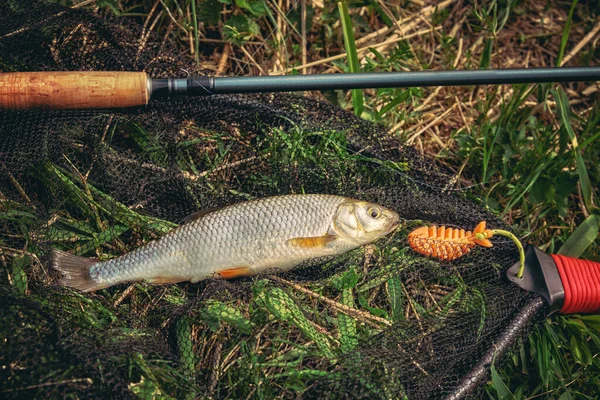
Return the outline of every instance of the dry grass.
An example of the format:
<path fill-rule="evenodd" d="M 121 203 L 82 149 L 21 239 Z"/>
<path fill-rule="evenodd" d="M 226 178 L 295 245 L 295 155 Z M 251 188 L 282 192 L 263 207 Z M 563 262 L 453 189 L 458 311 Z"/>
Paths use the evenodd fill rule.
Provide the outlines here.
<path fill-rule="evenodd" d="M 568 16 L 570 3 L 557 1 L 542 2 L 532 0 L 521 2 L 514 8 L 502 30 L 493 28 L 494 23 L 477 17 L 485 7 L 458 0 L 435 1 L 427 0 L 401 5 L 395 1 L 376 1 L 382 12 L 395 23 L 390 27 L 383 23 L 382 18 L 372 7 L 353 8 L 350 13 L 363 23 L 356 29 L 356 42 L 360 63 L 365 66 L 367 56 L 373 57 L 369 50 L 373 48 L 387 58 L 401 41 L 406 41 L 412 57 L 403 61 L 403 70 L 475 69 L 479 67 L 488 39 L 494 43 L 488 66 L 495 68 L 555 67 L 563 30 Z M 305 1 L 278 0 L 266 2 L 277 24 L 269 27 L 261 19 L 261 33 L 240 45 L 234 45 L 222 38 L 223 22 L 211 27 L 201 23 L 199 29 L 199 63 L 202 68 L 221 75 L 277 75 L 294 72 L 316 74 L 342 72 L 335 60 L 344 61 L 346 56 L 340 30 L 340 22 L 331 19 L 332 7 L 319 0 L 306 0 L 308 7 L 314 11 L 308 24 L 310 28 L 303 36 L 300 23 L 290 21 L 291 15 L 298 12 Z M 413 145 L 424 153 L 435 155 L 455 145 L 449 138 L 451 133 L 461 130 L 469 131 L 480 114 L 477 105 L 488 100 L 490 93 L 495 94 L 486 116 L 493 119 L 500 114 L 502 105 L 513 93 L 509 86 L 496 87 L 432 88 L 423 89 L 423 100 L 410 105 L 401 104 L 403 114 L 410 117 L 389 125 L 391 132 L 403 135 Z M 182 1 L 176 4 L 162 0 L 157 0 L 131 8 L 135 1 L 120 1 L 119 6 L 126 14 L 128 10 L 143 22 L 141 42 L 145 44 L 150 33 L 155 32 L 165 40 L 180 42 L 182 57 L 195 57 L 195 41 L 190 22 L 192 18 L 190 2 Z M 576 11 L 565 56 L 560 66 L 577 66 L 588 60 L 592 66 L 600 61 L 594 54 L 600 35 L 600 21 L 586 14 L 582 5 Z M 568 92 L 575 111 L 582 115 L 591 107 L 600 85 L 568 84 Z M 524 104 L 537 106 L 543 112 L 542 106 L 554 107 L 552 103 L 541 104 L 532 92 Z M 376 111 L 384 105 L 371 98 L 371 108 Z M 298 51 L 297 45 L 304 42 L 309 44 Z M 77 4 L 91 6 L 93 2 L 84 1 Z M 223 7 L 224 16 L 232 11 Z M 376 91 L 365 91 L 373 96 Z"/>

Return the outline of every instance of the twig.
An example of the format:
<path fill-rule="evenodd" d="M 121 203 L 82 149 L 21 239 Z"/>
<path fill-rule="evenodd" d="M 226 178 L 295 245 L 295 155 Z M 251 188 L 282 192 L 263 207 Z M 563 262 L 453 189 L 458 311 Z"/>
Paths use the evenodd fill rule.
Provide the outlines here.
<path fill-rule="evenodd" d="M 161 0 L 157 0 L 154 4 L 147 16 L 142 28 L 142 34 L 140 38 L 141 41 L 146 34 L 146 29 L 152 15 L 156 10 L 160 1 Z"/>
<path fill-rule="evenodd" d="M 247 65 L 251 63 L 257 68 L 262 75 L 268 75 L 257 62 L 250 53 L 246 50 L 244 46 L 240 46 L 240 49 L 249 60 L 246 64 Z M 278 73 L 273 73 L 276 74 Z"/>
<path fill-rule="evenodd" d="M 208 393 L 213 394 L 216 387 L 219 379 L 219 366 L 221 358 L 221 351 L 223 346 L 223 342 L 218 340 L 213 351 L 213 355 L 210 370 L 211 368 L 211 375 L 209 381 Z"/>
<path fill-rule="evenodd" d="M 377 49 L 381 47 L 385 47 L 391 43 L 395 43 L 399 41 L 404 40 L 430 32 L 430 29 L 425 29 L 420 31 L 410 34 L 403 36 L 399 35 L 392 38 L 387 41 L 373 45 L 367 46 L 357 49 L 357 54 L 362 56 L 362 53 L 369 51 L 372 48 Z M 333 61 L 347 57 L 347 53 L 344 53 L 333 56 L 305 64 L 297 67 L 292 67 L 285 70 L 274 73 L 271 75 L 280 75 L 291 72 L 295 69 L 302 68 L 306 68 L 328 63 Z M 436 29 L 441 29 L 441 27 L 436 27 Z"/>
<path fill-rule="evenodd" d="M 233 349 L 232 349 L 221 363 L 222 369 L 222 373 L 225 373 L 231 366 L 236 364 L 237 360 L 233 360 L 233 356 L 240 350 L 241 346 L 240 344 L 236 344 Z"/>
<path fill-rule="evenodd" d="M 413 110 L 417 112 L 419 111 L 423 111 L 426 107 L 431 101 L 434 98 L 438 95 L 442 88 L 443 87 L 439 86 L 418 106 Z"/>
<path fill-rule="evenodd" d="M 453 64 L 453 68 L 457 68 L 459 63 L 461 59 L 463 46 L 463 39 L 462 37 L 459 39 L 457 52 L 454 63 Z"/>
<path fill-rule="evenodd" d="M 3 246 L 0 246 L 0 251 L 2 251 L 8 255 L 14 257 L 26 255 L 24 256 L 28 256 L 33 259 L 33 261 L 40 264 L 41 266 L 41 263 L 37 255 L 28 251 L 11 248 Z"/>
<path fill-rule="evenodd" d="M 364 254 L 363 271 L 366 275 L 368 272 L 368 270 L 372 260 L 374 256 L 375 247 L 373 244 L 369 244 L 364 247 Z"/>
<path fill-rule="evenodd" d="M 306 28 L 306 0 L 301 0 L 301 12 L 300 16 L 301 24 L 301 35 L 302 57 L 302 62 L 303 68 L 302 66 L 301 70 L 302 75 L 307 73 L 307 67 L 305 66 L 307 63 L 307 44 L 306 33 L 307 35 Z"/>
<path fill-rule="evenodd" d="M 308 289 L 279 277 L 273 275 L 269 275 L 268 278 L 275 281 L 282 283 L 314 298 L 324 302 L 338 311 L 369 324 L 377 328 L 381 326 L 376 325 L 373 321 L 383 324 L 387 326 L 392 326 L 391 322 L 383 318 L 375 316 L 369 313 L 358 310 L 335 301 L 321 295 Z"/>
<path fill-rule="evenodd" d="M 121 295 L 114 303 L 113 305 L 115 308 L 119 305 L 132 293 L 135 288 L 135 284 L 130 284 Z"/>
<path fill-rule="evenodd" d="M 212 174 L 229 168 L 233 168 L 246 163 L 269 157 L 272 154 L 268 153 L 260 156 L 253 156 L 240 160 L 225 164 L 211 170 L 207 170 L 197 174 L 193 174 L 186 171 L 182 171 L 177 175 L 194 182 L 201 178 L 208 176 Z M 134 159 L 127 158 L 117 154 L 107 154 L 105 156 L 110 159 L 119 161 L 131 165 L 138 165 L 142 168 L 167 174 L 169 171 L 168 169 L 151 163 L 145 162 L 140 164 Z"/>
<path fill-rule="evenodd" d="M 563 59 L 560 65 L 563 66 L 572 58 L 600 31 L 600 17 L 592 30 L 569 52 Z"/>
<path fill-rule="evenodd" d="M 98 208 L 93 200 L 94 199 L 86 179 L 77 168 L 71 161 L 66 154 L 63 154 L 64 159 L 68 162 L 73 172 L 80 180 L 86 194 L 89 200 L 89 205 L 93 212 L 96 220 L 97 227 L 102 231 L 107 229 L 102 220 L 99 213 Z M 97 255 L 100 256 L 100 254 Z"/>
<path fill-rule="evenodd" d="M 439 122 L 451 112 L 456 106 L 456 104 L 454 104 L 447 110 L 436 118 L 426 126 L 417 132 L 407 139 L 406 143 L 411 144 L 418 137 L 424 132 Z"/>
<path fill-rule="evenodd" d="M 423 328 L 420 321 L 420 318 L 412 299 L 410 295 L 404 285 L 405 284 L 401 284 L 401 287 L 403 292 L 407 299 L 408 299 L 410 308 L 413 312 L 415 314 L 415 318 L 416 318 L 421 329 L 422 331 L 423 329 Z"/>
<path fill-rule="evenodd" d="M 104 128 L 103 133 L 101 139 L 101 144 L 105 144 L 106 137 L 112 125 L 115 116 L 111 115 L 108 119 L 108 121 Z M 92 170 L 100 154 L 96 153 L 93 157 L 92 161 L 89 168 L 85 174 L 84 177 L 84 182 L 88 182 L 87 181 Z"/>
<path fill-rule="evenodd" d="M 286 25 L 284 24 L 283 20 L 285 16 L 281 9 L 283 5 L 281 0 L 279 2 L 273 1 L 274 8 L 277 10 L 276 15 L 275 40 L 276 44 L 275 49 L 274 63 L 273 68 L 273 72 L 284 68 L 285 58 L 285 35 L 284 30 Z"/>
<path fill-rule="evenodd" d="M 84 7 L 90 4 L 93 4 L 97 1 L 95 0 L 85 0 L 80 3 L 76 4 L 70 7 L 74 9 Z"/>
<path fill-rule="evenodd" d="M 423 289 L 428 296 L 431 300 L 437 309 L 441 312 L 442 310 L 441 308 L 426 286 L 425 282 L 423 282 L 422 278 L 419 278 L 420 281 L 424 288 L 425 289 Z"/>
<path fill-rule="evenodd" d="M 416 17 L 414 15 L 407 18 L 397 21 L 395 25 L 391 27 L 384 27 L 374 32 L 364 36 L 361 38 L 356 40 L 356 45 L 361 45 L 368 42 L 372 39 L 387 35 L 388 34 L 395 30 L 397 30 L 398 24 L 403 24 L 410 21 Z M 424 8 L 419 12 L 422 16 L 427 17 L 431 15 L 436 10 L 440 10 L 444 9 L 457 0 L 447 0 L 447 1 L 440 3 L 435 6 L 429 6 Z M 416 26 L 416 23 L 413 23 L 403 27 L 405 31 L 409 30 Z M 425 33 L 431 30 L 426 28 Z"/>
<path fill-rule="evenodd" d="M 399 343 L 397 347 L 401 352 L 402 352 L 410 359 L 411 363 L 412 364 L 420 370 L 424 375 L 429 376 L 429 373 L 412 357 L 410 353 L 403 349 Z"/>
<path fill-rule="evenodd" d="M 472 133 L 469 123 L 467 121 L 463 112 L 461 103 L 456 95 L 454 97 L 457 108 L 459 112 L 459 114 L 464 124 L 464 126 L 469 135 L 469 137 Z"/>
<path fill-rule="evenodd" d="M 223 75 L 225 72 L 227 67 L 227 63 L 231 49 L 231 46 L 229 42 L 225 42 L 224 48 L 219 60 L 218 66 L 216 71 L 216 75 Z"/>
<path fill-rule="evenodd" d="M 147 304 L 138 315 L 142 316 L 142 317 L 146 315 L 150 309 L 160 302 L 160 301 L 168 291 L 168 288 L 164 288 L 166 289 L 163 289 L 159 296 L 155 296 L 152 300 L 152 301 Z"/>
<path fill-rule="evenodd" d="M 25 191 L 19 183 L 14 177 L 5 165 L 4 163 L 0 162 L 0 166 L 1 165 L 8 175 L 9 179 L 15 188 L 16 188 L 19 193 L 25 200 L 28 206 L 35 210 L 37 209 Z"/>
<path fill-rule="evenodd" d="M 223 44 L 230 43 L 230 41 L 228 40 L 221 39 L 203 38 L 199 38 L 198 41 L 201 42 L 208 43 Z M 264 43 L 256 41 L 248 41 L 243 43 L 250 45 L 258 46 L 265 45 Z"/>
<path fill-rule="evenodd" d="M 0 392 L 1 393 L 13 392 L 18 391 L 34 389 L 51 386 L 55 386 L 68 384 L 79 383 L 86 383 L 90 386 L 94 381 L 90 378 L 76 378 L 78 379 L 73 379 L 56 382 L 51 382 L 41 383 L 36 385 L 32 385 L 24 387 L 4 390 L 5 391 Z"/>
<path fill-rule="evenodd" d="M 184 27 L 175 19 L 167 5 L 165 4 L 163 0 L 159 0 L 160 2 L 163 6 L 168 15 L 174 24 L 184 31 L 186 35 L 188 34 L 188 30 Z"/>
<path fill-rule="evenodd" d="M 143 26 L 142 30 L 142 34 L 138 45 L 138 49 L 135 60 L 137 61 L 145 48 L 150 35 L 156 24 L 162 16 L 162 11 L 158 14 L 148 29 L 146 30 L 151 17 L 161 0 L 157 0 L 148 15 Z"/>

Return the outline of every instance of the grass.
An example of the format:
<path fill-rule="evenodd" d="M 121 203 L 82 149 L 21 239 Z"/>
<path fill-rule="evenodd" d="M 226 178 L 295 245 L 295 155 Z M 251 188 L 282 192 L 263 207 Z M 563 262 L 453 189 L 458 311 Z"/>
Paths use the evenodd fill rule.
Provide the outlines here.
<path fill-rule="evenodd" d="M 83 366 L 75 378 L 69 369 L 57 380 L 63 385 L 75 379 L 90 379 L 95 386 L 114 393 L 111 383 L 118 379 L 129 393 L 141 398 L 162 396 L 178 398 L 206 394 L 218 397 L 247 396 L 256 398 L 298 395 L 320 378 L 336 381 L 344 379 L 345 369 L 356 363 L 354 349 L 397 321 L 417 320 L 431 314 L 441 319 L 464 312 L 476 316 L 478 335 L 483 329 L 487 313 L 480 291 L 455 275 L 449 276 L 439 264 L 411 254 L 406 247 L 405 230 L 379 243 L 313 266 L 311 277 L 320 276 L 319 280 L 299 283 L 272 275 L 230 285 L 217 281 L 206 284 L 199 299 L 193 286 L 171 285 L 164 287 L 141 284 L 100 291 L 96 296 L 54 289 L 56 299 L 47 299 L 39 290 L 40 281 L 33 274 L 36 287 L 28 296 L 45 312 L 55 315 L 60 332 L 75 331 L 61 346 L 93 346 L 96 352 L 79 354 L 77 360 Z M 21 215 L 2 213 L 4 218 L 14 218 L 1 238 L 16 247 L 1 247 L 12 262 L 11 283 L 17 293 L 27 293 L 27 255 L 16 257 L 19 242 L 33 254 L 43 256 L 45 245 L 105 259 L 126 252 L 170 230 L 176 224 L 136 212 L 135 205 L 126 205 L 90 183 L 105 171 L 91 167 L 87 172 L 75 161 L 87 144 L 85 137 L 71 137 L 75 153 L 67 151 L 58 159 L 41 163 L 30 177 L 59 201 L 46 224 L 32 218 L 23 225 L 17 222 Z M 384 162 L 349 150 L 344 133 L 336 130 L 308 131 L 292 126 L 287 129 L 265 128 L 264 140 L 256 142 L 255 154 L 269 154 L 268 166 L 248 170 L 265 172 L 286 169 L 299 182 L 292 185 L 297 192 L 310 191 L 328 181 L 338 185 L 328 191 L 344 191 L 344 186 L 403 180 L 408 166 Z M 165 147 L 155 140 L 162 134 L 116 118 L 116 131 L 129 132 L 125 149 L 120 137 L 104 138 L 98 158 L 118 160 L 136 144 L 137 166 L 165 174 Z M 225 187 L 235 187 L 235 199 L 246 199 L 245 187 L 263 185 L 272 192 L 281 186 L 286 174 L 257 175 L 240 185 L 233 179 L 213 178 L 223 186 L 206 184 L 213 179 L 191 171 L 175 157 L 170 173 L 185 177 L 187 193 L 221 198 Z M 147 348 L 161 329 L 173 329 L 177 362 Z M 393 378 L 402 371 L 392 371 L 376 364 L 367 379 L 386 382 L 382 388 L 371 388 L 372 393 L 396 393 L 400 388 Z M 398 276 L 424 267 L 440 277 L 434 288 L 431 282 L 417 281 L 409 283 Z M 204 158 L 201 145 L 214 141 L 215 135 L 204 132 L 203 142 L 187 149 L 198 166 Z M 29 390 L 26 375 L 12 378 L 10 387 L 19 391 Z M 56 382 L 56 368 L 39 377 L 40 382 Z M 214 172 L 224 161 L 215 156 L 205 170 Z M 30 179 L 18 184 L 24 194 L 32 191 Z M 56 363 L 59 355 L 48 351 L 43 358 Z M 409 230 L 423 221 L 404 221 Z M 424 375 L 429 372 L 413 360 Z M 32 385 L 45 393 L 45 386 Z M 107 357 L 98 362 L 97 353 Z M 248 135 L 239 140 L 256 140 Z"/>
<path fill-rule="evenodd" d="M 139 20 L 164 39 L 178 43 L 201 67 L 220 74 L 317 73 L 564 65 L 599 65 L 599 52 L 593 40 L 584 41 L 600 11 L 592 5 L 554 2 L 489 2 L 468 4 L 458 11 L 453 1 L 437 8 L 430 3 L 403 6 L 377 1 L 367 3 L 307 4 L 308 16 L 319 16 L 308 21 L 307 48 L 300 48 L 299 12 L 271 1 L 164 1 L 157 4 L 117 0 L 97 3 L 125 17 Z M 597 157 L 600 152 L 600 111 L 597 101 L 598 86 L 544 84 L 489 88 L 385 89 L 323 94 L 327 98 L 365 118 L 388 126 L 390 133 L 423 153 L 456 176 L 450 189 L 464 191 L 505 220 L 517 234 L 547 251 L 598 260 L 600 213 L 596 204 L 600 175 Z M 263 279 L 253 284 L 254 302 L 249 305 L 226 299 L 208 301 L 176 322 L 181 368 L 163 367 L 135 352 L 131 357 L 131 391 L 141 398 L 163 395 L 173 386 L 189 392 L 177 370 L 188 376 L 197 373 L 196 383 L 208 382 L 208 392 L 268 398 L 282 392 L 291 395 L 303 391 L 314 377 L 335 374 L 336 361 L 385 326 L 373 316 L 392 323 L 430 313 L 443 317 L 461 308 L 475 308 L 481 319 L 475 329 L 482 332 L 486 314 L 480 291 L 459 281 L 447 281 L 431 301 L 425 294 L 433 288 L 410 287 L 397 276 L 418 263 L 406 256 L 401 237 L 394 237 L 386 248 L 374 248 L 379 261 L 365 276 L 359 261 L 367 256 L 357 251 L 341 262 L 355 266 L 320 282 L 301 285 L 322 299 L 277 281 Z M 600 369 L 596 355 L 600 348 L 598 316 L 552 316 L 537 326 L 501 369 L 493 369 L 486 395 L 495 398 L 596 398 L 600 390 Z M 62 165 L 44 164 L 39 173 L 47 186 L 68 194 L 67 212 L 57 212 L 46 230 L 37 234 L 51 244 L 83 254 L 111 257 L 170 230 L 175 224 L 136 212 L 83 179 L 87 175 L 64 160 Z M 347 151 L 343 131 L 309 132 L 275 129 L 269 132 L 261 156 L 269 155 L 274 165 L 288 165 L 292 175 L 304 165 L 313 166 L 316 177 L 331 173 L 341 177 L 362 173 L 379 160 L 368 160 Z M 183 143 L 176 163 L 183 177 L 198 177 L 202 171 L 219 171 L 232 154 L 230 144 L 215 137 L 201 138 L 201 143 L 217 143 L 218 151 L 198 154 L 195 142 Z M 23 246 L 26 250 L 7 249 L 0 236 L 1 255 L 10 262 L 10 277 L 17 292 L 28 293 L 27 270 L 40 263 L 33 257 L 39 249 Z M 121 124 L 143 158 L 158 168 L 168 168 L 165 151 L 142 127 Z M 31 209 L 21 203 L 3 202 L 1 218 L 14 221 L 11 242 L 31 243 L 28 224 L 36 221 Z M 104 325 L 113 313 L 101 304 L 90 304 L 82 295 L 73 305 L 87 304 L 98 319 L 88 323 Z M 162 289 L 136 286 L 134 298 L 141 303 L 157 297 Z M 186 297 L 176 286 L 165 290 L 165 302 L 181 306 Z M 256 176 L 253 183 L 273 188 L 280 184 L 271 177 Z M 145 305 L 133 301 L 125 306 L 142 313 Z M 388 166 L 383 173 L 393 177 L 396 166 Z M 364 314 L 340 313 L 344 306 Z M 243 199 L 252 195 L 236 191 L 234 198 Z M 103 293 L 115 302 L 120 293 Z M 323 298 L 334 299 L 336 306 L 322 303 Z M 190 195 L 194 194 L 194 181 L 188 181 Z M 223 192 L 216 182 L 211 182 L 217 194 Z M 349 58 L 329 59 L 345 52 Z M 302 66 L 302 55 L 313 65 Z M 385 32 L 378 37 L 368 35 L 378 30 Z M 319 365 L 323 357 L 332 365 Z M 264 336 L 269 329 L 278 335 Z"/>

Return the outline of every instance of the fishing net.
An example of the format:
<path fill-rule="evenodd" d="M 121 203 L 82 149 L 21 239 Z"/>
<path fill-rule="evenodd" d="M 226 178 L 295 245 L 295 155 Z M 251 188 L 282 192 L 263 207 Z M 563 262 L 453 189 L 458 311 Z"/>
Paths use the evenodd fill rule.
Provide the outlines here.
<path fill-rule="evenodd" d="M 453 262 L 442 262 L 416 254 L 407 246 L 407 232 L 428 223 L 471 229 L 483 219 L 493 228 L 508 228 L 453 185 L 451 177 L 393 139 L 383 129 L 324 102 L 300 96 L 263 94 L 156 100 L 145 107 L 122 110 L 72 111 L 0 111 L 0 380 L 1 398 L 297 398 L 440 398 L 461 391 L 472 380 L 477 398 L 483 390 L 472 374 L 476 366 L 487 368 L 493 357 L 489 350 L 503 341 L 512 344 L 525 333 L 514 324 L 516 314 L 526 321 L 543 314 L 544 304 L 502 278 L 503 271 L 518 259 L 516 248 L 509 240 L 495 239 L 493 249 L 477 248 Z M 274 272 L 233 281 L 214 280 L 173 285 L 125 284 L 86 295 L 60 286 L 50 264 L 50 248 L 103 259 L 119 256 L 165 234 L 192 212 L 256 198 L 287 193 L 325 193 L 345 195 L 379 203 L 400 213 L 403 226 L 391 236 L 333 259 L 317 260 L 284 275 Z M 123 25 L 122 21 L 50 4 L 9 1 L 0 5 L 0 68 L 1 72 L 60 70 L 120 70 L 145 71 L 154 78 L 203 74 L 194 64 L 176 56 L 169 44 L 149 38 L 141 44 L 139 28 Z"/>

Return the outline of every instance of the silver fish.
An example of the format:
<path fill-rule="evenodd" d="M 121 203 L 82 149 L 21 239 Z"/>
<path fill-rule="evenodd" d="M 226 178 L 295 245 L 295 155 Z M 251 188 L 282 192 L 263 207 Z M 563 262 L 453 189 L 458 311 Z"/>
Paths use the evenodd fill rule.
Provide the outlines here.
<path fill-rule="evenodd" d="M 376 204 L 333 195 L 309 194 L 305 195 L 288 195 L 265 198 L 231 205 L 199 216 L 158 239 L 119 257 L 105 261 L 76 256 L 60 250 L 53 250 L 53 267 L 63 274 L 61 284 L 87 292 L 105 288 L 119 283 L 143 280 L 154 283 L 173 283 L 187 281 L 194 283 L 207 278 L 230 278 L 255 275 L 269 268 L 277 268 L 286 271 L 309 259 L 340 254 L 374 241 L 388 234 L 399 225 L 399 214 Z"/>

